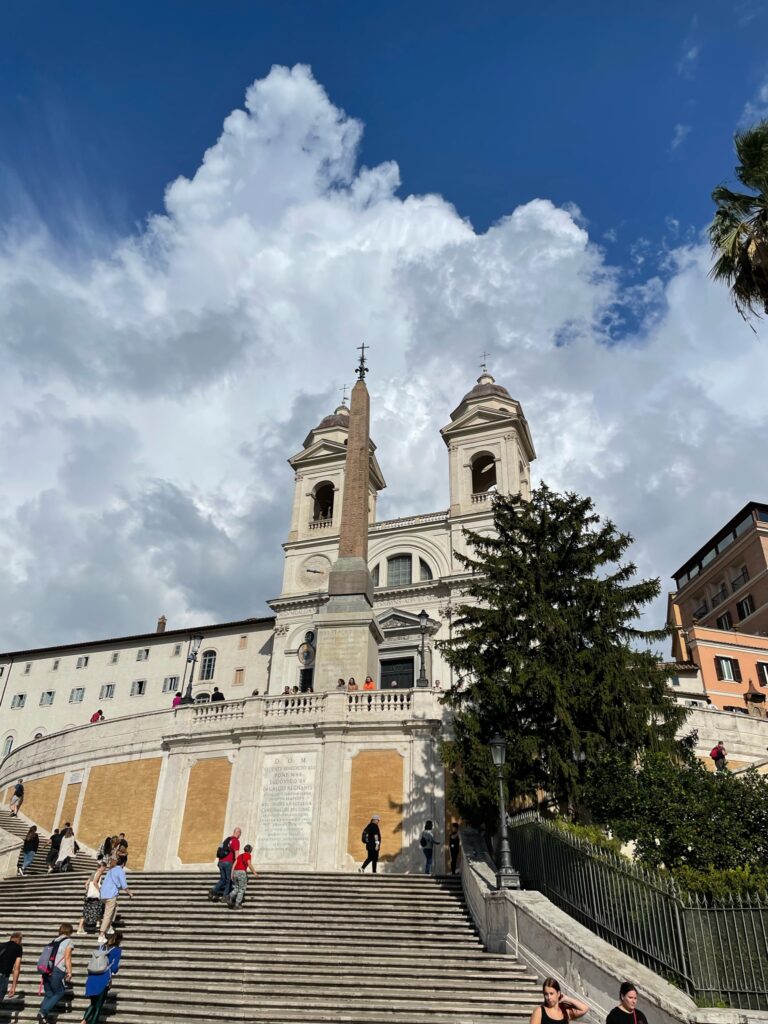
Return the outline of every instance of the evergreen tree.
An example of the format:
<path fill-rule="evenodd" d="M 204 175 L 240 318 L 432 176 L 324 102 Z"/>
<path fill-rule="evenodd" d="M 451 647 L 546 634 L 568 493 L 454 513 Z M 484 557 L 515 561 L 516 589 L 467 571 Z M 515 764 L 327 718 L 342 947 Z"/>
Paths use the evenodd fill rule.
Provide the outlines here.
<path fill-rule="evenodd" d="M 454 637 L 440 646 L 460 680 L 444 697 L 454 711 L 454 738 L 443 745 L 444 759 L 450 771 L 449 798 L 468 820 L 494 828 L 497 789 L 487 742 L 497 730 L 507 739 L 507 781 L 512 798 L 546 796 L 569 810 L 577 809 L 588 766 L 607 750 L 620 752 L 629 761 L 643 748 L 673 746 L 675 733 L 687 713 L 667 695 L 664 668 L 647 644 L 667 637 L 667 630 L 642 631 L 635 624 L 641 609 L 660 594 L 659 579 L 634 582 L 635 565 L 620 561 L 633 540 L 609 522 L 601 523 L 590 499 L 571 494 L 559 495 L 542 484 L 527 501 L 518 496 L 496 496 L 493 507 L 496 536 L 487 537 L 465 530 L 471 554 L 456 556 L 471 575 L 466 587 L 466 602 L 460 606 Z"/>

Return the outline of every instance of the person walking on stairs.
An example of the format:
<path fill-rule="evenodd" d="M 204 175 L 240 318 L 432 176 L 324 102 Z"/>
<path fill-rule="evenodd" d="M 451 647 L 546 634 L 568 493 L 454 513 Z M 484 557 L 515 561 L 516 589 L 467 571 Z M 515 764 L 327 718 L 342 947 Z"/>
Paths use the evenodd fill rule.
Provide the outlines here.
<path fill-rule="evenodd" d="M 440 844 L 434 833 L 434 828 L 432 820 L 430 819 L 425 822 L 425 827 L 420 836 L 420 845 L 424 854 L 425 860 L 424 874 L 432 874 L 434 850 L 435 846 Z"/>
<path fill-rule="evenodd" d="M 235 861 L 232 876 L 232 890 L 229 895 L 228 902 L 230 909 L 239 909 L 243 904 L 247 886 L 247 873 L 249 869 L 254 877 L 258 877 L 251 860 L 252 846 L 248 843 L 244 848 L 243 853 L 238 855 Z"/>
<path fill-rule="evenodd" d="M 14 789 L 14 791 L 10 805 L 10 814 L 13 816 L 18 816 L 18 812 L 23 802 L 24 796 L 24 791 L 23 780 L 19 779 Z"/>
<path fill-rule="evenodd" d="M 113 977 L 118 973 L 122 952 L 121 946 L 122 936 L 120 932 L 115 932 L 109 938 L 107 944 L 100 945 L 92 956 L 88 966 L 88 976 L 85 988 L 85 994 L 91 1001 L 83 1016 L 81 1024 L 97 1024 L 100 1016 L 107 993 L 111 985 Z"/>
<path fill-rule="evenodd" d="M 456 874 L 460 849 L 460 839 L 459 826 L 457 822 L 452 822 L 448 842 L 449 846 L 451 870 L 452 875 Z"/>
<path fill-rule="evenodd" d="M 71 863 L 79 849 L 79 847 L 75 839 L 74 830 L 70 827 L 66 827 L 61 838 L 58 852 L 54 869 L 59 872 L 71 871 Z"/>
<path fill-rule="evenodd" d="M 100 898 L 103 904 L 103 914 L 99 940 L 104 945 L 116 913 L 118 898 L 121 893 L 132 899 L 132 893 L 128 887 L 124 867 L 127 859 L 126 855 L 119 855 L 116 864 L 107 870 L 102 883 L 100 893 Z"/>
<path fill-rule="evenodd" d="M 72 952 L 74 945 L 71 937 L 73 929 L 71 924 L 65 923 L 60 925 L 58 935 L 44 949 L 38 962 L 38 970 L 42 976 L 44 995 L 37 1016 L 38 1024 L 48 1024 L 48 1017 L 65 994 L 66 982 L 71 982 L 72 974 Z"/>
<path fill-rule="evenodd" d="M 49 840 L 49 849 L 46 857 L 46 861 L 48 868 L 48 873 L 52 872 L 58 856 L 60 844 L 63 838 L 63 830 L 56 828 L 52 833 Z"/>
<path fill-rule="evenodd" d="M 7 995 L 10 999 L 15 997 L 17 985 L 23 957 L 22 936 L 21 932 L 14 932 L 10 937 L 9 941 L 0 945 L 0 1004 Z"/>
<path fill-rule="evenodd" d="M 232 889 L 232 870 L 240 849 L 241 828 L 234 828 L 232 835 L 224 839 L 217 850 L 218 867 L 220 875 L 219 882 L 209 892 L 208 897 L 213 903 L 221 899 L 227 899 Z"/>
<path fill-rule="evenodd" d="M 18 870 L 19 875 L 24 876 L 32 863 L 39 847 L 39 837 L 36 826 L 32 825 L 29 829 L 25 837 L 23 845 L 23 857 L 21 866 Z"/>
<path fill-rule="evenodd" d="M 102 879 L 108 868 L 101 863 L 93 875 L 86 880 L 84 884 L 86 892 L 84 899 L 82 915 L 78 925 L 77 935 L 95 932 L 99 927 L 103 912 L 103 905 L 100 893 L 100 887 Z"/>
<path fill-rule="evenodd" d="M 367 856 L 361 867 L 358 869 L 360 873 L 364 873 L 367 866 L 372 864 L 372 873 L 377 873 L 377 866 L 381 844 L 381 834 L 379 825 L 380 819 L 379 815 L 373 815 L 369 823 L 362 832 L 362 841 L 366 848 Z"/>
<path fill-rule="evenodd" d="M 606 1018 L 606 1024 L 649 1024 L 643 1011 L 637 1008 L 638 993 L 634 984 L 626 980 L 621 984 L 619 993 L 620 997 L 618 1005 L 609 1012 Z"/>
<path fill-rule="evenodd" d="M 589 1007 L 578 999 L 564 996 L 561 991 L 558 981 L 550 977 L 545 979 L 542 986 L 543 999 L 541 1004 L 537 1005 L 533 1010 L 530 1017 L 530 1024 L 557 1024 L 576 1020 L 582 1017 L 589 1011 Z"/>

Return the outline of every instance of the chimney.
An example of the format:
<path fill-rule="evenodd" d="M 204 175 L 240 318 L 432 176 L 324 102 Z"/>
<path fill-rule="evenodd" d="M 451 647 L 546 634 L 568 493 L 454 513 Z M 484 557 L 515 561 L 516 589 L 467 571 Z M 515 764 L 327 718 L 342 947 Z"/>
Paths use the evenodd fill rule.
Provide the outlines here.
<path fill-rule="evenodd" d="M 156 632 L 161 633 L 165 632 L 167 621 L 166 617 L 162 614 L 157 621 Z"/>

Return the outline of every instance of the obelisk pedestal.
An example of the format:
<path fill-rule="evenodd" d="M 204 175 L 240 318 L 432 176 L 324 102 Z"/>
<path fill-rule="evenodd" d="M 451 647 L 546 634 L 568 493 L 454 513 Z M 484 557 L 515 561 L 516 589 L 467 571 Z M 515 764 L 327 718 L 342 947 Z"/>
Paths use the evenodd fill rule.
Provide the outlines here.
<path fill-rule="evenodd" d="M 373 610 L 373 582 L 367 565 L 370 470 L 370 400 L 364 378 L 367 371 L 363 348 L 356 382 L 351 394 L 343 499 L 338 558 L 331 568 L 328 586 L 329 599 L 319 615 L 314 683 L 315 692 L 325 692 L 336 689 L 338 677 L 354 677 L 361 688 L 367 675 L 378 678 L 378 648 L 383 636 L 376 622 Z"/>

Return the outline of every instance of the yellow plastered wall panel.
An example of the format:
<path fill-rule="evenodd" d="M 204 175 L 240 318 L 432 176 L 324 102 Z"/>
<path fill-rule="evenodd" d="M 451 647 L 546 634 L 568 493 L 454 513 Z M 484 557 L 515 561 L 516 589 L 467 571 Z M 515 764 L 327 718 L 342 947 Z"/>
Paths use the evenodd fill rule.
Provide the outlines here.
<path fill-rule="evenodd" d="M 153 758 L 93 766 L 89 773 L 78 826 L 78 836 L 86 844 L 97 850 L 107 834 L 125 832 L 129 845 L 129 867 L 138 870 L 143 868 L 152 820 L 162 758 Z"/>
<path fill-rule="evenodd" d="M 178 853 L 182 864 L 203 864 L 215 861 L 215 852 L 225 834 L 227 824 L 225 819 L 229 793 L 232 766 L 227 757 L 200 760 L 190 768 Z"/>
<path fill-rule="evenodd" d="M 3 800 L 3 804 L 7 806 L 10 804 L 10 801 L 14 786 L 8 786 L 4 792 Z"/>
<path fill-rule="evenodd" d="M 55 813 L 59 800 L 64 777 L 63 772 L 55 775 L 24 781 L 24 798 L 21 812 L 41 828 L 50 831 L 53 827 Z"/>
<path fill-rule="evenodd" d="M 403 843 L 404 785 L 403 779 L 404 757 L 395 750 L 367 750 L 359 753 L 352 759 L 351 772 L 348 839 L 348 852 L 355 860 L 362 861 L 365 857 L 365 849 L 361 842 L 361 833 L 373 814 L 380 815 L 379 825 L 382 836 L 380 860 L 392 860 L 401 852 Z"/>
<path fill-rule="evenodd" d="M 69 820 L 70 824 L 74 819 L 81 788 L 81 783 L 70 783 L 66 788 L 61 814 L 56 826 L 60 826 Z"/>

